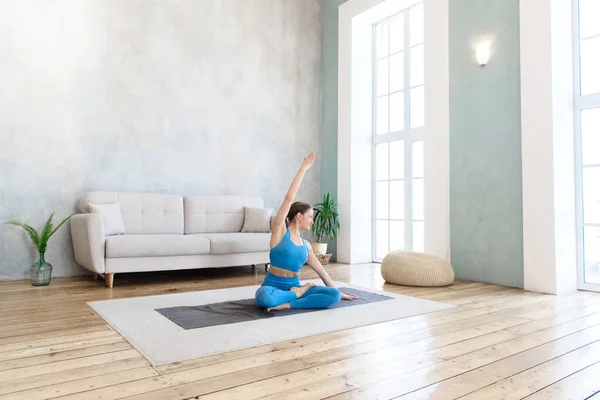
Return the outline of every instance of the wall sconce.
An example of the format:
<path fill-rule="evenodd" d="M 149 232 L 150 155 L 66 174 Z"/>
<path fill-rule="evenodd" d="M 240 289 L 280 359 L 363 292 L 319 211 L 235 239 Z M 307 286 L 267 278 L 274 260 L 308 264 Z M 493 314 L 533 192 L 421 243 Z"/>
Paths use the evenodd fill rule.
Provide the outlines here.
<path fill-rule="evenodd" d="M 476 47 L 476 58 L 480 66 L 484 66 L 488 63 L 490 56 L 491 52 L 490 47 L 490 43 L 488 42 L 480 42 Z"/>

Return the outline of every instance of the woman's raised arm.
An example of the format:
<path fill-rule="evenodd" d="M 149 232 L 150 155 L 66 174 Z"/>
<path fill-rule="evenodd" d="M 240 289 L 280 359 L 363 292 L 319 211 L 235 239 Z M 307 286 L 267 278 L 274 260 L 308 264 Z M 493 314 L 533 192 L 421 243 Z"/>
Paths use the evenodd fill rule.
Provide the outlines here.
<path fill-rule="evenodd" d="M 286 225 L 286 219 L 291 206 L 300 187 L 303 178 L 305 174 L 315 161 L 316 157 L 315 153 L 311 152 L 308 156 L 305 157 L 298 172 L 290 186 L 282 203 L 278 210 L 275 219 L 273 220 L 271 230 L 272 230 L 271 243 L 278 243 L 285 233 Z"/>

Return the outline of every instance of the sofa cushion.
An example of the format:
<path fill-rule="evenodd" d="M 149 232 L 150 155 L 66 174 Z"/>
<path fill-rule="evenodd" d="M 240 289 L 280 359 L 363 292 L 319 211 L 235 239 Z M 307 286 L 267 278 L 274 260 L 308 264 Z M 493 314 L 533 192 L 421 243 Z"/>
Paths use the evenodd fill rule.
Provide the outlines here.
<path fill-rule="evenodd" d="M 120 207 L 126 234 L 183 234 L 184 226 L 183 203 L 183 197 L 179 195 L 168 194 L 127 193 L 113 192 L 90 192 L 83 195 L 79 201 L 79 211 L 83 213 L 90 213 L 89 204 L 101 204 L 118 203 Z"/>
<path fill-rule="evenodd" d="M 272 208 L 256 208 L 248 207 L 244 206 L 244 219 L 243 226 L 241 232 L 267 233 L 271 232 L 271 221 L 273 210 Z"/>
<path fill-rule="evenodd" d="M 133 235 L 111 236 L 106 238 L 106 258 L 139 257 L 174 256 L 208 254 L 210 251 L 210 241 L 205 237 L 197 235 L 190 236 L 170 234 L 158 234 L 154 235 Z"/>
<path fill-rule="evenodd" d="M 220 196 L 216 195 L 210 196 L 210 195 L 184 196 L 185 234 L 212 233 L 223 233 L 240 232 L 242 228 L 244 217 L 244 207 L 263 208 L 264 204 L 263 200 L 259 197 L 227 195 Z"/>
<path fill-rule="evenodd" d="M 270 233 L 212 233 L 214 234 L 190 235 L 195 237 L 199 236 L 207 238 L 210 240 L 210 254 L 227 254 L 240 253 L 263 252 L 268 252 L 270 249 Z"/>
<path fill-rule="evenodd" d="M 108 236 L 125 234 L 125 228 L 119 203 L 101 204 L 98 205 L 90 203 L 88 205 L 91 213 L 95 213 L 100 215 L 103 222 L 105 235 Z"/>

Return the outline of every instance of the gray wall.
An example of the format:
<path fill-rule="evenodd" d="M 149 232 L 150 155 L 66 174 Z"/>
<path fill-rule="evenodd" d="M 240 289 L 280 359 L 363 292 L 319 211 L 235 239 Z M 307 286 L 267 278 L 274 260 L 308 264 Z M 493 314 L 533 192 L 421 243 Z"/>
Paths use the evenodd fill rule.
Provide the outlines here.
<path fill-rule="evenodd" d="M 338 142 L 337 138 L 338 130 L 338 7 L 347 0 L 323 0 L 322 13 L 322 136 L 322 191 L 337 196 L 337 182 Z M 331 240 L 328 244 L 328 252 L 332 253 L 332 260 L 336 259 L 337 243 Z M 340 207 L 340 213 L 346 211 Z"/>
<path fill-rule="evenodd" d="M 451 258 L 458 278 L 518 287 L 523 287 L 522 181 L 521 170 L 519 8 L 519 0 L 450 0 L 450 188 Z M 481 34 L 493 36 L 492 54 L 489 64 L 482 68 L 476 63 L 472 44 Z"/>
<path fill-rule="evenodd" d="M 51 211 L 61 218 L 73 212 L 76 200 L 84 191 L 99 190 L 165 192 L 188 194 L 246 194 L 263 196 L 267 206 L 278 207 L 305 154 L 313 150 L 321 154 L 320 118 L 321 52 L 321 9 L 319 0 L 191 0 L 172 2 L 154 0 L 121 2 L 99 0 L 8 0 L 0 3 L 0 196 L 0 220 L 17 219 L 39 227 Z M 28 266 L 36 259 L 32 246 L 22 229 L 1 224 L 0 229 L 0 279 L 19 279 L 27 276 Z M 86 272 L 74 264 L 68 226 L 63 228 L 51 240 L 46 259 L 55 266 L 55 276 L 69 276 Z M 321 164 L 317 163 L 306 177 L 298 199 L 315 203 L 321 196 Z"/>

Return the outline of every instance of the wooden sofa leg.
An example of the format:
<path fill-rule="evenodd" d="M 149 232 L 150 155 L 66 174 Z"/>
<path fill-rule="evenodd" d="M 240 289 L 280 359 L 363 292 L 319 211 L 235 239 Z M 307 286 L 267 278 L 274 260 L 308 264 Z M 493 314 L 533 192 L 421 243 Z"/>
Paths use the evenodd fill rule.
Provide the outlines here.
<path fill-rule="evenodd" d="M 107 287 L 112 288 L 113 288 L 114 273 L 108 273 L 106 274 L 105 275 L 105 282 Z"/>

